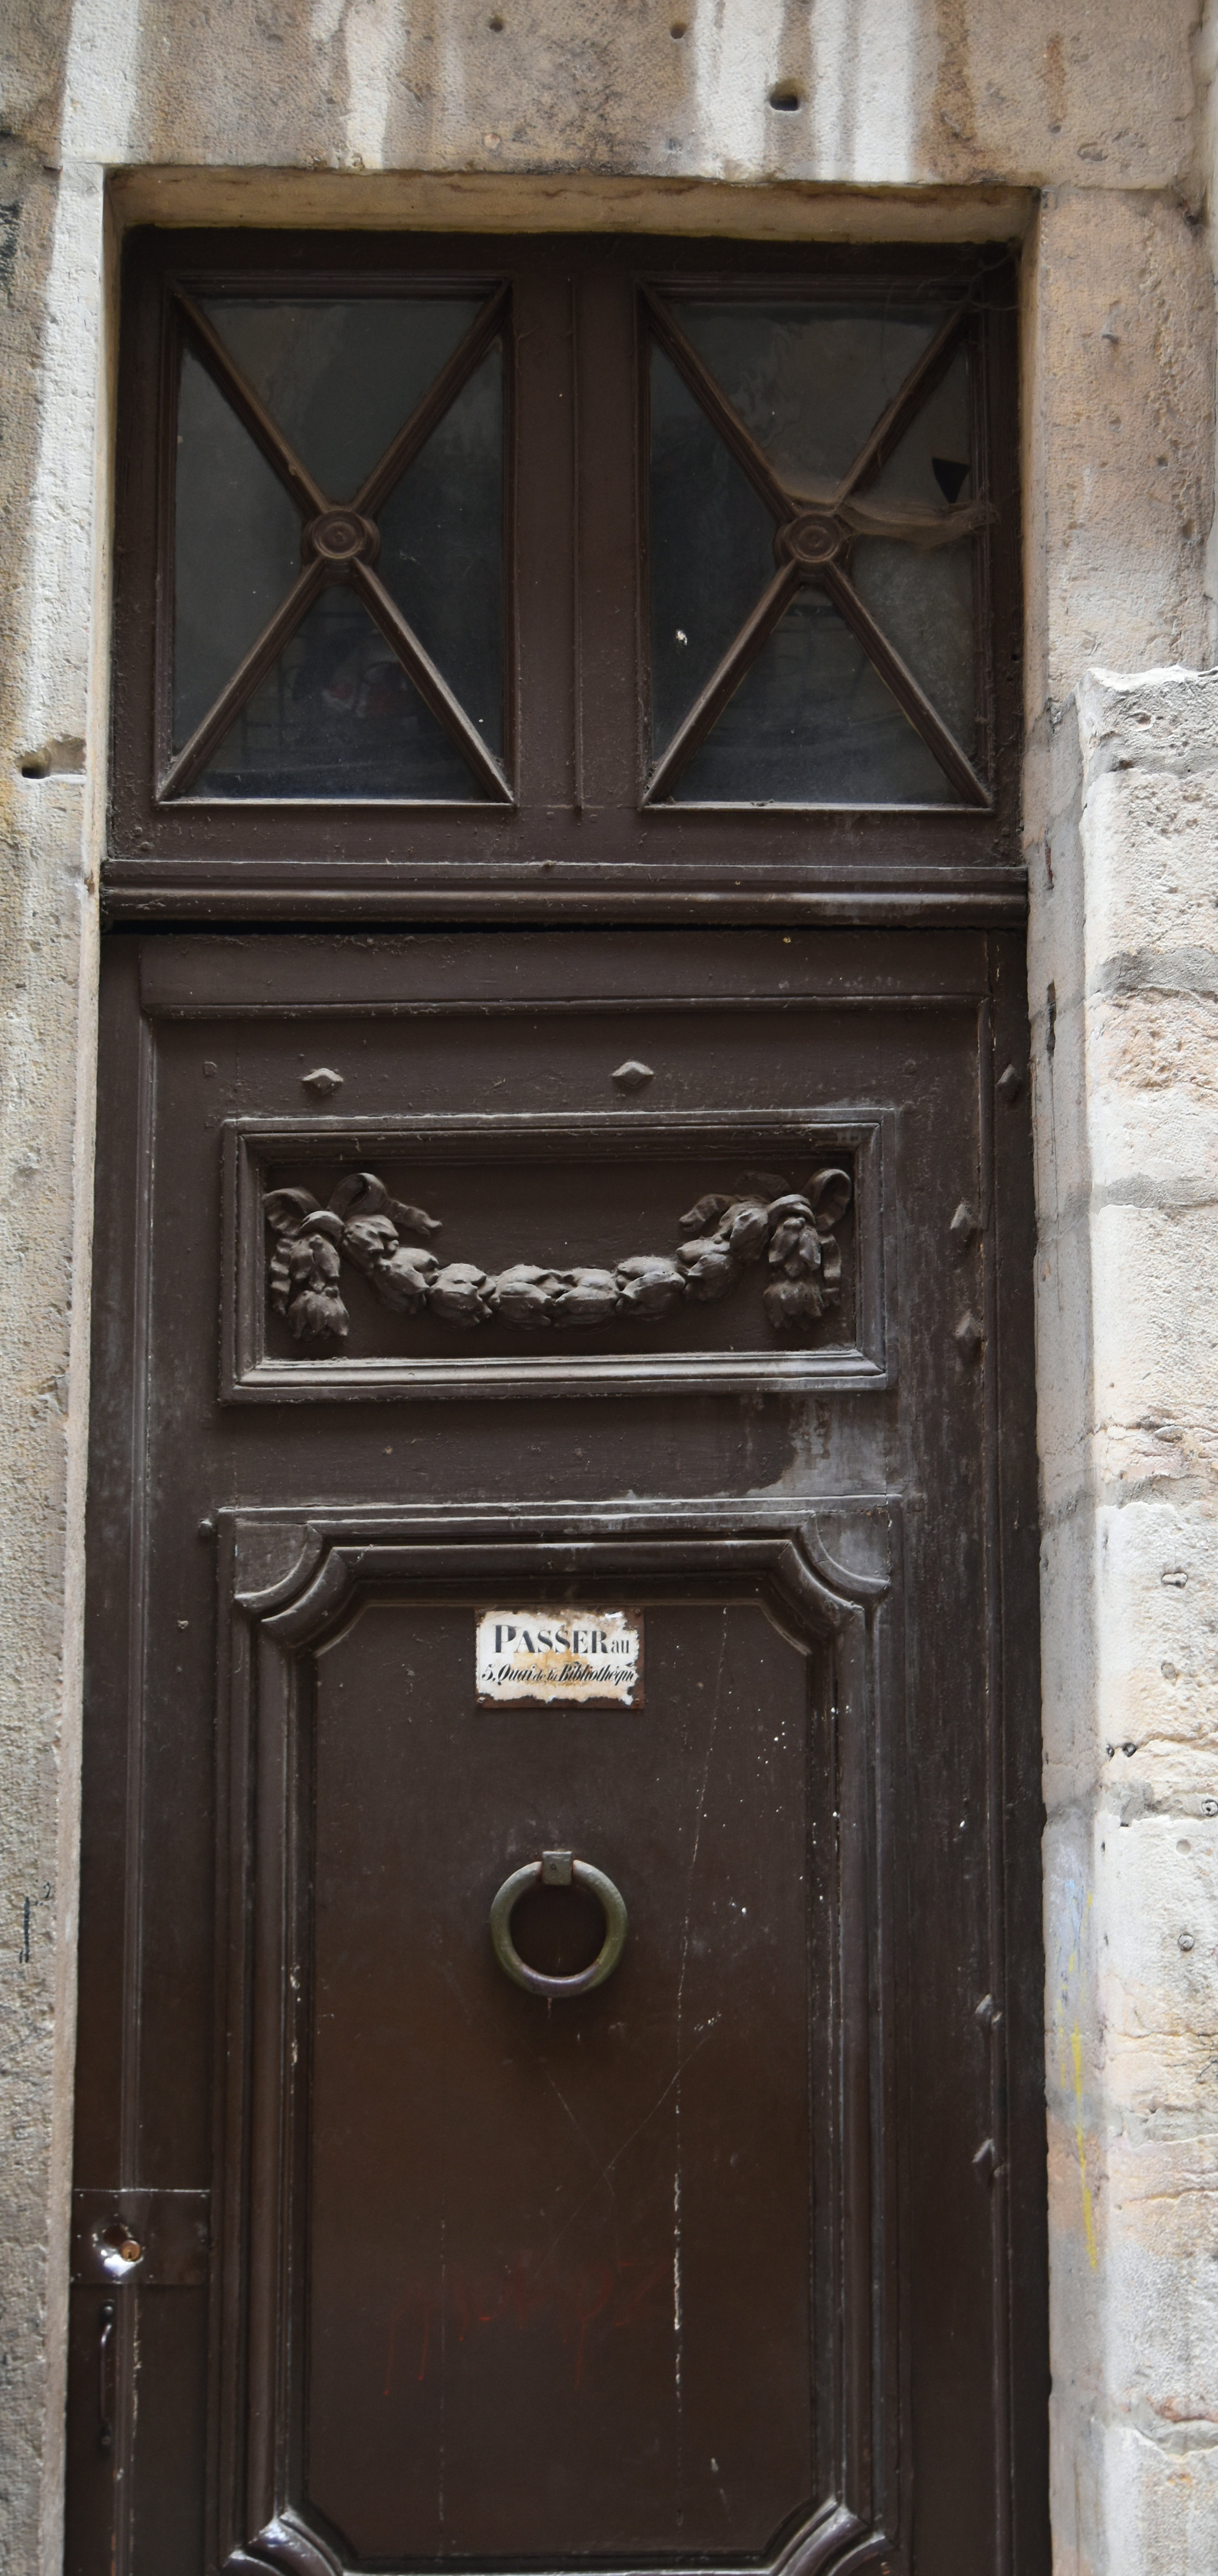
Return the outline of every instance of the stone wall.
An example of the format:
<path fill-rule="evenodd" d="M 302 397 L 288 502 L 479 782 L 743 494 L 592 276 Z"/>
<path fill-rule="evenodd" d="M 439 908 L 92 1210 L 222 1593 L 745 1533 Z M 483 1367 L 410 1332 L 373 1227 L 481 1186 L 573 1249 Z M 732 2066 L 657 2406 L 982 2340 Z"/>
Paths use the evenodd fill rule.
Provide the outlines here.
<path fill-rule="evenodd" d="M 1218 2525 L 1218 2270 L 1211 2251 L 1218 2172 L 1218 1746 L 1213 1713 L 1218 1651 L 1218 1337 L 1214 1205 L 1218 1168 L 1218 675 L 1167 669 L 1128 679 L 1090 671 L 1061 722 L 1061 769 L 1073 773 L 1074 806 L 1036 906 L 1031 947 L 1041 1236 L 1038 1281 L 1043 1479 L 1043 1579 L 1055 2528 L 1061 2566 L 1119 2576 L 1208 2566 Z"/>
<path fill-rule="evenodd" d="M 1218 1135 L 1210 1102 L 1218 896 L 1218 681 L 1177 666 L 1205 658 L 1204 547 L 1212 519 L 1211 302 L 1204 246 L 1179 210 L 1161 198 L 1046 192 L 1025 265 L 1029 635 L 1027 827 L 1038 1215 L 1037 1364 L 1043 1536 L 1042 1571 L 1054 2538 L 1057 2568 L 1075 2576 L 1202 2570 L 1212 2556 L 1218 2489 L 1218 2279 L 1208 2254 L 1217 2171 L 1218 1733 L 1214 1723 L 1212 1554 L 1218 1338 L 1208 1316 Z M 1144 677 L 1116 679 L 1092 666 L 1100 655 Z"/>
<path fill-rule="evenodd" d="M 9 1257 L 0 1273 L 0 1858 L 4 1878 L 0 2212 L 6 2270 L 0 2425 L 0 2555 L 13 2576 L 57 2570 L 69 2161 L 96 903 L 105 778 L 114 241 L 124 220 L 716 229 L 765 237 L 1026 238 L 1024 453 L 1029 615 L 1027 800 L 1040 1254 L 1038 1359 L 1045 1512 L 1044 1605 L 1056 2547 L 1062 2576 L 1199 2576 L 1214 2563 L 1218 2334 L 1213 2257 L 1215 2031 L 1213 1475 L 1218 1413 L 1213 1307 L 1216 686 L 1188 670 L 1204 662 L 1213 444 L 1212 270 L 1202 205 L 1213 43 L 1183 0 L 563 0 L 9 0 L 0 174 L 0 1170 Z"/>
<path fill-rule="evenodd" d="M 0 1988 L 0 2237 L 3 2243 L 3 2430 L 0 2434 L 0 2558 L 15 2571 L 58 2568 L 74 1990 L 83 1505 L 87 1427 L 89 1259 L 97 861 L 100 846 L 101 694 L 93 664 L 105 623 L 96 612 L 101 490 L 97 436 L 103 173 L 46 171 L 38 155 L 10 144 L 2 150 L 5 272 L 0 287 L 0 818 L 0 1173 L 6 1257 L 0 1270 L 0 1857 L 4 1928 Z"/>

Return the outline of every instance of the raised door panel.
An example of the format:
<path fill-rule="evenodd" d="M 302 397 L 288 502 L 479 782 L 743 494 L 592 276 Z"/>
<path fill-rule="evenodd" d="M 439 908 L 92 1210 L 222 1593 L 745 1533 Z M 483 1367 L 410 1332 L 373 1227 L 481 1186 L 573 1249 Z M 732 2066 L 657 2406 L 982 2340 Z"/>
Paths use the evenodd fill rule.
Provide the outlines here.
<path fill-rule="evenodd" d="M 613 1539 L 568 1514 L 546 1544 L 512 1545 L 460 1512 L 438 1527 L 296 1524 L 300 1555 L 282 1585 L 234 1600 L 254 1652 L 238 1655 L 227 1745 L 234 1831 L 224 1856 L 231 1919 L 250 1928 L 229 1968 L 227 2126 L 249 2146 L 227 2175 L 220 2347 L 230 2462 L 221 2520 L 241 2539 L 287 2507 L 349 2564 L 828 2564 L 895 2503 L 896 2227 L 892 2191 L 893 1951 L 877 1777 L 888 1770 L 893 1673 L 877 1682 L 887 1579 L 819 1575 L 816 1530 L 719 1506 L 709 1515 L 624 1511 Z M 646 1654 L 641 1706 L 479 1704 L 474 1634 L 487 1599 L 535 1600 L 554 1624 L 609 1613 L 629 1589 Z M 517 1871 L 602 1871 L 626 1909 L 620 1959 L 587 1992 L 524 1991 L 491 1932 L 496 1893 Z M 532 1884 L 511 1917 L 512 1959 L 555 1979 L 583 1972 L 605 1933 L 581 1886 Z M 234 1530 L 237 1582 L 251 1531 Z"/>

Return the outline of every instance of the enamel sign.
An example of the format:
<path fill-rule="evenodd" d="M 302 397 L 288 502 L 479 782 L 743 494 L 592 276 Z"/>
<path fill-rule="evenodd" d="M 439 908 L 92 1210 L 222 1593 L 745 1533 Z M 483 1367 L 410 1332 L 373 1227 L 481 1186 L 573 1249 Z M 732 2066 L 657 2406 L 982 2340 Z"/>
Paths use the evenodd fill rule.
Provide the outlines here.
<path fill-rule="evenodd" d="M 641 1614 L 616 1610 L 494 1609 L 478 1613 L 476 1632 L 476 1685 L 479 1704 L 521 1703 L 637 1707 L 642 1705 L 643 1626 Z"/>

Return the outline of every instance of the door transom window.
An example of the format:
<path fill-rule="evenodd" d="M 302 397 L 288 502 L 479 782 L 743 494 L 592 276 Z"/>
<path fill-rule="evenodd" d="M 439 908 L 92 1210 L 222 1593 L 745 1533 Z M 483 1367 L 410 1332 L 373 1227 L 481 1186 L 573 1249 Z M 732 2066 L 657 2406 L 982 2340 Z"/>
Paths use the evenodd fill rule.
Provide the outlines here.
<path fill-rule="evenodd" d="M 709 242 L 142 235 L 128 246 L 110 890 L 120 909 L 160 877 L 171 900 L 189 885 L 323 904 L 340 885 L 399 909 L 488 895 L 534 906 L 748 900 L 881 879 L 990 900 L 1018 859 L 1019 612 L 1012 277 L 1005 257 L 975 251 L 866 253 Z"/>

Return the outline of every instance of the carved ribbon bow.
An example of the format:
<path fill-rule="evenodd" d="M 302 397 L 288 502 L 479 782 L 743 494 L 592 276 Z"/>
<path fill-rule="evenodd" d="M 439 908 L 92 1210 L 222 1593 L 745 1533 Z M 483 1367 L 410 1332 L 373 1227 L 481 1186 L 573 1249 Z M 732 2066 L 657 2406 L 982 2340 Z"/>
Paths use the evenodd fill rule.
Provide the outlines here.
<path fill-rule="evenodd" d="M 305 1190 L 286 1188 L 267 1193 L 263 1206 L 274 1239 L 269 1274 L 271 1304 L 287 1319 L 294 1337 L 345 1339 L 350 1320 L 339 1290 L 343 1257 L 365 1274 L 379 1299 L 399 1314 L 429 1313 L 440 1322 L 470 1329 L 497 1319 L 520 1329 L 603 1325 L 625 1315 L 655 1320 L 687 1300 L 713 1302 L 726 1295 L 743 1269 L 766 1258 L 772 1276 L 761 1301 L 773 1327 L 786 1330 L 816 1320 L 841 1297 L 841 1257 L 833 1229 L 851 1201 L 851 1177 L 839 1168 L 815 1171 L 801 1192 L 771 1173 L 746 1173 L 732 1193 L 706 1195 L 677 1222 L 682 1239 L 675 1254 L 630 1255 L 611 1269 L 586 1266 L 557 1270 L 518 1262 L 496 1276 L 464 1261 L 441 1264 L 425 1244 L 440 1223 L 420 1208 L 393 1200 L 376 1174 L 346 1174 L 324 1208 Z M 424 1236 L 423 1246 L 402 1240 L 404 1233 Z"/>

